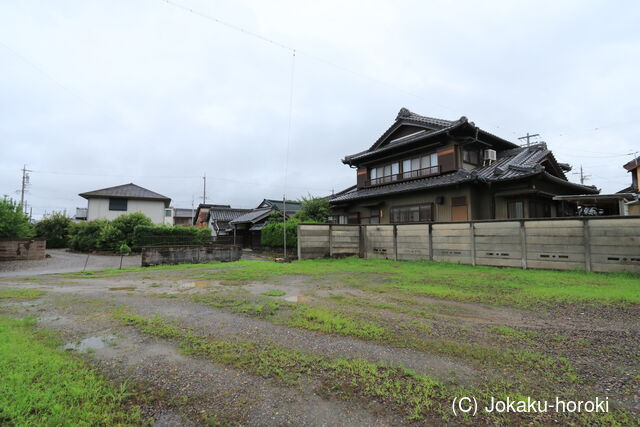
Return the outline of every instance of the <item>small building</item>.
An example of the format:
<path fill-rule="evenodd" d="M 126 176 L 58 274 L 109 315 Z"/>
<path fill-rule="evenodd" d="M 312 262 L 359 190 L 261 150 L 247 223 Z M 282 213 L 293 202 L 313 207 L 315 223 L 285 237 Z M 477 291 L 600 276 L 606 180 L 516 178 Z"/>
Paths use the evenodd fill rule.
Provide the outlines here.
<path fill-rule="evenodd" d="M 194 225 L 201 227 L 210 227 L 213 237 L 225 236 L 230 235 L 233 230 L 229 222 L 238 217 L 251 211 L 251 209 L 247 209 L 233 208 L 229 205 L 213 204 L 200 204 L 195 212 L 194 221 Z"/>
<path fill-rule="evenodd" d="M 167 197 L 132 183 L 121 185 L 78 194 L 83 198 L 87 199 L 88 203 L 86 220 L 91 221 L 98 219 L 103 219 L 112 220 L 124 214 L 139 212 L 145 214 L 154 224 L 163 224 L 165 219 L 165 209 L 169 207 L 171 199 Z"/>
<path fill-rule="evenodd" d="M 76 213 L 74 217 L 74 221 L 76 222 L 80 222 L 88 220 L 87 219 L 87 213 L 88 209 L 87 208 L 83 208 L 77 207 L 76 209 Z"/>
<path fill-rule="evenodd" d="M 356 170 L 355 185 L 331 197 L 335 223 L 380 224 L 389 223 L 466 221 L 470 220 L 551 217 L 571 215 L 565 202 L 554 200 L 554 196 L 574 194 L 598 194 L 598 190 L 594 187 L 569 182 L 565 174 L 571 166 L 558 162 L 545 143 L 520 146 L 481 129 L 465 117 L 452 121 L 421 116 L 402 107 L 393 123 L 368 149 L 345 157 L 342 162 Z"/>
<path fill-rule="evenodd" d="M 240 245 L 245 248 L 258 248 L 262 246 L 261 239 L 261 232 L 262 228 L 267 222 L 270 216 L 274 213 L 278 212 L 282 213 L 284 211 L 287 218 L 291 217 L 301 210 L 302 206 L 300 202 L 288 200 L 287 201 L 271 199 L 264 199 L 255 209 L 249 210 L 245 213 L 229 222 L 229 224 L 232 228 L 235 243 Z"/>
<path fill-rule="evenodd" d="M 195 210 L 191 208 L 178 208 L 170 207 L 165 210 L 165 225 L 180 226 L 188 226 L 193 224 L 193 219 L 195 214 Z"/>

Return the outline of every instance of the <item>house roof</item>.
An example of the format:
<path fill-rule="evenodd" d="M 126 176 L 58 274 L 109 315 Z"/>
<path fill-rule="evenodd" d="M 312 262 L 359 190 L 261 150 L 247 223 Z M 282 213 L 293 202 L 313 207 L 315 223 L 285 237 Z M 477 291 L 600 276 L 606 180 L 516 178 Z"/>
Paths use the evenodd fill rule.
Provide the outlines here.
<path fill-rule="evenodd" d="M 623 165 L 623 167 L 628 171 L 630 171 L 639 167 L 640 165 L 640 157 L 638 157 Z"/>
<path fill-rule="evenodd" d="M 257 209 L 261 208 L 270 207 L 274 208 L 280 211 L 284 208 L 282 200 L 265 199 L 258 205 Z M 301 209 L 301 202 L 286 200 L 286 208 L 287 212 L 295 212 Z"/>
<path fill-rule="evenodd" d="M 254 209 L 244 214 L 237 217 L 230 222 L 230 224 L 251 223 L 253 224 L 263 219 L 269 215 L 273 210 L 272 208 L 262 208 L 258 209 Z"/>
<path fill-rule="evenodd" d="M 536 175 L 543 174 L 547 178 L 563 184 L 573 186 L 576 190 L 587 194 L 597 192 L 596 188 L 568 182 L 560 170 L 561 178 L 547 172 L 542 164 L 544 161 L 555 162 L 552 154 L 545 144 L 539 144 L 529 147 L 520 147 L 500 152 L 497 159 L 493 164 L 470 171 L 462 169 L 451 173 L 419 179 L 360 189 L 353 187 L 336 194 L 331 200 L 331 204 L 350 200 L 363 199 L 419 190 L 424 190 L 465 183 L 474 182 L 492 183 L 524 178 Z"/>
<path fill-rule="evenodd" d="M 211 208 L 209 212 L 210 220 L 226 222 L 233 220 L 247 213 L 251 212 L 251 209 L 222 208 Z"/>
<path fill-rule="evenodd" d="M 121 185 L 78 194 L 85 199 L 94 198 L 100 198 L 117 197 L 133 199 L 137 199 L 160 200 L 166 203 L 170 202 L 170 198 L 132 183 Z"/>
<path fill-rule="evenodd" d="M 510 142 L 477 127 L 464 116 L 455 121 L 434 118 L 420 115 L 412 112 L 406 108 L 402 108 L 399 112 L 394 122 L 369 149 L 352 155 L 347 155 L 342 161 L 346 164 L 353 164 L 359 162 L 365 161 L 381 153 L 394 150 L 400 147 L 405 146 L 459 129 L 466 128 L 470 131 L 474 131 L 477 137 L 488 137 L 499 143 L 502 148 L 514 148 L 518 146 Z M 402 137 L 389 140 L 389 137 L 397 130 L 404 125 L 414 126 L 424 128 L 416 132 Z"/>

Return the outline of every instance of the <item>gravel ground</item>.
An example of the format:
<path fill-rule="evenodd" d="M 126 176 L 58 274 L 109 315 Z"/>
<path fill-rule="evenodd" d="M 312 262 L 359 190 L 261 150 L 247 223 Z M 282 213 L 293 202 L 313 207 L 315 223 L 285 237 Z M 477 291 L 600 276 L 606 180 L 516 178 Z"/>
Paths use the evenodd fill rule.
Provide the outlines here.
<path fill-rule="evenodd" d="M 106 255 L 91 255 L 69 252 L 65 249 L 47 249 L 46 253 L 50 256 L 42 260 L 8 261 L 0 261 L 0 278 L 21 277 L 55 273 L 62 273 L 83 271 L 83 269 L 89 270 L 93 270 L 109 268 L 119 268 L 122 257 L 122 267 L 138 267 L 142 264 L 140 255 L 132 255 L 123 257 Z"/>

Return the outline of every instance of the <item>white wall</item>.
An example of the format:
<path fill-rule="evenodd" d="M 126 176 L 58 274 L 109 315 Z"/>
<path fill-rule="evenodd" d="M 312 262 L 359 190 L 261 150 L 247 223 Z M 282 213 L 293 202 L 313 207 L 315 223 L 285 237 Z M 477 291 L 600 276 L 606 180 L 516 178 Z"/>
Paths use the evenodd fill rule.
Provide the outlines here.
<path fill-rule="evenodd" d="M 145 200 L 138 200 L 128 199 L 127 211 L 113 211 L 109 210 L 109 198 L 90 198 L 88 201 L 88 209 L 87 220 L 90 221 L 97 219 L 103 219 L 112 220 L 121 215 L 136 212 L 141 212 L 150 218 L 154 224 L 164 224 L 164 214 L 165 206 L 163 201 Z"/>

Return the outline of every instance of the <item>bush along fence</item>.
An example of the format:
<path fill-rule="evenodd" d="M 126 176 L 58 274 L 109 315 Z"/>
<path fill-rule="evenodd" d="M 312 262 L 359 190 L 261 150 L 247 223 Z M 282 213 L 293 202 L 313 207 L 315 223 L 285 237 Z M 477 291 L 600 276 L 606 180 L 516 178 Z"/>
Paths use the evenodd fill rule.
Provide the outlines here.
<path fill-rule="evenodd" d="M 581 270 L 601 272 L 627 271 L 640 273 L 640 217 L 594 217 L 590 218 L 566 218 L 486 221 L 384 225 L 346 225 L 300 224 L 298 231 L 298 259 L 311 259 L 325 257 L 354 256 L 400 260 L 422 260 L 445 261 L 464 264 L 562 270 Z"/>

